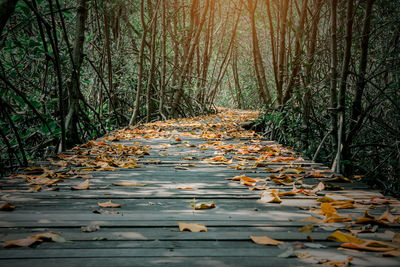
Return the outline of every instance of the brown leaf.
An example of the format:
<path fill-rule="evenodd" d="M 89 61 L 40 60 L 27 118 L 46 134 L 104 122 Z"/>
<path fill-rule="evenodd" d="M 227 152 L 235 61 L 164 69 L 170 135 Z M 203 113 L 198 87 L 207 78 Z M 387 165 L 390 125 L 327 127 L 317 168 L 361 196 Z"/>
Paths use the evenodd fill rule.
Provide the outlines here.
<path fill-rule="evenodd" d="M 100 226 L 97 224 L 90 224 L 87 226 L 82 226 L 81 229 L 82 232 L 94 232 L 100 229 Z"/>
<path fill-rule="evenodd" d="M 125 181 L 120 181 L 122 182 L 118 182 L 112 183 L 112 185 L 117 186 L 145 186 L 148 184 L 140 183 Z"/>
<path fill-rule="evenodd" d="M 184 170 L 189 170 L 189 168 L 182 166 L 175 166 L 175 169 Z"/>
<path fill-rule="evenodd" d="M 400 250 L 398 249 L 396 250 L 394 250 L 386 252 L 383 253 L 382 256 L 389 257 L 400 257 Z"/>
<path fill-rule="evenodd" d="M 102 207 L 103 208 L 120 208 L 121 206 L 121 204 L 113 203 L 110 201 L 112 200 L 105 202 L 100 203 L 102 202 L 98 202 L 98 206 Z"/>
<path fill-rule="evenodd" d="M 85 190 L 89 189 L 90 185 L 90 183 L 88 179 L 86 180 L 83 182 L 82 182 L 75 186 L 71 187 L 72 190 Z"/>
<path fill-rule="evenodd" d="M 261 245 L 271 245 L 275 246 L 281 244 L 285 243 L 284 242 L 269 238 L 270 237 L 264 236 L 250 236 L 251 240 L 255 243 Z"/>
<path fill-rule="evenodd" d="M 276 190 L 272 190 L 270 191 L 264 191 L 261 196 L 260 200 L 267 203 L 280 203 L 283 201 L 279 198 L 278 193 Z"/>
<path fill-rule="evenodd" d="M 211 209 L 216 207 L 215 203 L 213 202 L 198 202 L 196 203 L 195 201 L 191 201 L 190 204 L 195 210 L 207 209 Z"/>
<path fill-rule="evenodd" d="M 7 241 L 4 242 L 3 245 L 4 248 L 17 247 L 28 247 L 34 245 L 35 243 L 39 243 L 43 241 L 39 239 L 32 237 L 28 237 L 24 239 L 22 239 Z"/>
<path fill-rule="evenodd" d="M 65 238 L 64 238 L 60 235 L 56 233 L 52 232 L 45 232 L 43 233 L 39 233 L 31 236 L 31 237 L 43 240 L 44 241 L 50 241 L 62 243 L 62 242 L 66 242 Z"/>
<path fill-rule="evenodd" d="M 6 202 L 2 204 L 0 204 L 0 211 L 13 211 L 15 208 L 15 206 L 7 202 Z"/>
<path fill-rule="evenodd" d="M 180 231 L 185 231 L 185 230 L 193 232 L 207 232 L 207 227 L 201 224 L 194 223 L 190 223 L 178 222 Z"/>

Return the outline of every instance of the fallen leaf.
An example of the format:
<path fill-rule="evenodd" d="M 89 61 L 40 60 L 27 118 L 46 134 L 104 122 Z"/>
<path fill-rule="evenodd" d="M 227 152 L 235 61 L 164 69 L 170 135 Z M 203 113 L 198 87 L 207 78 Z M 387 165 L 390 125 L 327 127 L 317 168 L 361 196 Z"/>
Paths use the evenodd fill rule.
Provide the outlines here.
<path fill-rule="evenodd" d="M 72 190 L 85 190 L 89 189 L 90 185 L 90 183 L 88 179 L 86 180 L 83 182 L 82 182 L 75 186 L 71 187 Z"/>
<path fill-rule="evenodd" d="M 395 248 L 389 247 L 381 247 L 369 246 L 366 244 L 348 243 L 344 243 L 340 246 L 343 247 L 353 249 L 370 251 L 379 252 L 386 252 L 395 250 Z"/>
<path fill-rule="evenodd" d="M 60 235 L 56 233 L 52 232 L 45 232 L 43 233 L 39 233 L 31 236 L 31 237 L 43 240 L 44 241 L 51 241 L 61 243 L 66 242 L 65 238 L 64 238 Z"/>
<path fill-rule="evenodd" d="M 280 203 L 283 201 L 279 198 L 278 193 L 276 190 L 272 190 L 270 191 L 264 191 L 261 196 L 260 200 L 267 203 Z"/>
<path fill-rule="evenodd" d="M 98 206 L 102 207 L 103 208 L 120 208 L 121 206 L 121 205 L 116 203 L 112 203 L 111 200 L 110 201 L 104 202 L 103 203 L 99 202 L 98 201 Z"/>
<path fill-rule="evenodd" d="M 92 211 L 93 213 L 98 214 L 119 214 L 119 212 L 114 210 L 106 210 L 100 209 L 96 209 Z"/>
<path fill-rule="evenodd" d="M 308 224 L 306 225 L 305 225 L 299 229 L 299 232 L 312 232 L 312 231 L 314 227 L 314 225 L 312 224 Z"/>
<path fill-rule="evenodd" d="M 264 236 L 250 236 L 251 240 L 255 243 L 261 245 L 271 245 L 275 246 L 279 244 L 283 244 L 284 242 L 269 238 L 270 237 Z"/>
<path fill-rule="evenodd" d="M 334 233 L 329 236 L 328 237 L 327 239 L 335 242 L 348 243 L 350 243 L 361 244 L 365 242 L 364 240 L 360 239 L 353 235 L 348 233 L 344 233 L 340 231 L 335 231 Z"/>
<path fill-rule="evenodd" d="M 310 217 L 310 218 L 303 219 L 299 219 L 298 221 L 309 222 L 319 223 L 323 223 L 324 221 L 318 218 L 314 217 Z"/>
<path fill-rule="evenodd" d="M 173 168 L 180 170 L 189 170 L 189 168 L 182 166 L 176 166 Z"/>
<path fill-rule="evenodd" d="M 28 247 L 34 245 L 35 243 L 39 243 L 43 241 L 33 237 L 26 237 L 28 238 L 15 240 L 6 241 L 3 243 L 3 247 L 5 248 L 16 247 Z"/>
<path fill-rule="evenodd" d="M 399 216 L 394 216 L 393 213 L 392 215 L 388 209 L 376 220 L 381 221 L 386 221 L 390 223 L 395 223 L 399 218 Z"/>
<path fill-rule="evenodd" d="M 190 190 L 195 190 L 195 188 L 189 187 L 178 186 L 177 189 L 181 189 Z"/>
<path fill-rule="evenodd" d="M 120 181 L 122 182 L 118 182 L 112 183 L 112 185 L 117 186 L 145 186 L 148 184 L 140 183 L 133 182 L 127 181 Z"/>
<path fill-rule="evenodd" d="M 211 209 L 216 207 L 215 203 L 213 202 L 199 202 L 191 201 L 190 204 L 195 210 L 207 209 Z"/>
<path fill-rule="evenodd" d="M 15 206 L 7 202 L 6 202 L 0 205 L 0 211 L 13 211 L 15 208 Z"/>
<path fill-rule="evenodd" d="M 100 226 L 97 224 L 90 224 L 87 226 L 82 226 L 81 229 L 82 232 L 94 232 L 100 229 Z"/>
<path fill-rule="evenodd" d="M 185 230 L 193 232 L 207 232 L 207 227 L 201 224 L 194 223 L 190 223 L 178 222 L 180 231 L 185 231 Z"/>
<path fill-rule="evenodd" d="M 398 250 L 394 250 L 382 253 L 382 256 L 389 257 L 400 257 L 400 250 L 396 249 Z"/>

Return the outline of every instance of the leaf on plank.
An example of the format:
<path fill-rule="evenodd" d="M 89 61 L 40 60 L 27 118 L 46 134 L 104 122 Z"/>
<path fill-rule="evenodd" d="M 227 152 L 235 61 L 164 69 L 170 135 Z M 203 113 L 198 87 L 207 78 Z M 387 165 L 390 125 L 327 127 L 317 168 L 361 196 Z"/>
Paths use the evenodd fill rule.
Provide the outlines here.
<path fill-rule="evenodd" d="M 121 204 L 111 202 L 111 199 L 110 201 L 104 202 L 100 203 L 102 202 L 98 202 L 98 206 L 104 208 L 120 208 L 121 206 Z"/>
<path fill-rule="evenodd" d="M 97 224 L 90 224 L 87 226 L 82 226 L 81 229 L 82 232 L 94 232 L 100 229 L 100 226 Z"/>
<path fill-rule="evenodd" d="M 382 253 L 382 256 L 387 257 L 400 257 L 400 249 L 396 249 L 398 250 L 394 250 Z"/>
<path fill-rule="evenodd" d="M 116 182 L 112 183 L 112 185 L 117 186 L 145 186 L 148 184 L 134 182 L 126 181 L 122 181 L 120 182 Z"/>
<path fill-rule="evenodd" d="M 268 191 L 264 191 L 261 196 L 260 200 L 263 202 L 270 203 L 280 203 L 283 201 L 279 198 L 278 193 L 278 191 L 276 190 L 272 190 Z"/>
<path fill-rule="evenodd" d="M 195 188 L 190 187 L 178 186 L 177 189 L 193 190 L 195 190 Z"/>
<path fill-rule="evenodd" d="M 308 224 L 306 225 L 305 225 L 299 229 L 299 232 L 312 232 L 312 231 L 314 227 L 314 225 L 312 224 Z"/>
<path fill-rule="evenodd" d="M 196 223 L 192 223 L 178 222 L 180 231 L 185 231 L 196 232 L 207 232 L 207 227 L 204 225 Z"/>
<path fill-rule="evenodd" d="M 182 166 L 175 166 L 174 168 L 178 170 L 189 170 L 189 168 Z"/>
<path fill-rule="evenodd" d="M 27 238 L 15 240 L 6 241 L 3 243 L 3 247 L 5 248 L 18 247 L 29 247 L 35 244 L 42 242 L 42 240 L 32 237 L 27 237 Z"/>
<path fill-rule="evenodd" d="M 88 179 L 86 180 L 83 182 L 82 182 L 75 186 L 71 187 L 72 190 L 85 190 L 89 189 L 90 185 L 90 183 Z"/>
<path fill-rule="evenodd" d="M 31 236 L 31 237 L 43 240 L 44 241 L 51 241 L 61 243 L 66 242 L 65 238 L 58 234 L 59 233 L 49 232 L 45 232 L 43 233 L 39 233 Z"/>
<path fill-rule="evenodd" d="M 336 242 L 342 243 L 346 243 L 363 244 L 365 241 L 361 239 L 360 239 L 353 235 L 349 233 L 344 233 L 340 231 L 336 231 L 330 235 L 327 239 Z"/>
<path fill-rule="evenodd" d="M 255 243 L 261 245 L 269 245 L 276 246 L 280 244 L 283 244 L 284 242 L 269 238 L 270 237 L 264 236 L 250 236 L 251 240 Z"/>
<path fill-rule="evenodd" d="M 13 205 L 7 202 L 0 204 L 0 211 L 13 211 L 16 207 Z"/>
<path fill-rule="evenodd" d="M 211 209 L 216 207 L 215 203 L 213 202 L 199 202 L 191 201 L 190 204 L 192 206 L 194 210 Z"/>

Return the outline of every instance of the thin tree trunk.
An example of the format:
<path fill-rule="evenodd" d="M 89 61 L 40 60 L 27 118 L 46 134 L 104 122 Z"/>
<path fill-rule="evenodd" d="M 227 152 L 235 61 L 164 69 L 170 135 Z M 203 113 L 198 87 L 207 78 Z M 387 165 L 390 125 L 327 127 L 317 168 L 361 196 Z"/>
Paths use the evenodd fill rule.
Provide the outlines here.
<path fill-rule="evenodd" d="M 337 160 L 337 164 L 336 171 L 339 172 L 341 171 L 341 159 L 347 159 L 347 155 L 343 154 L 342 156 L 343 144 L 347 143 L 345 142 L 346 133 L 346 129 L 345 124 L 346 120 L 345 113 L 345 100 L 347 84 L 347 80 L 349 72 L 350 61 L 351 57 L 352 34 L 353 16 L 353 0 L 347 0 L 346 30 L 345 43 L 345 48 L 344 57 L 341 74 L 341 78 L 339 90 L 338 105 L 337 109 L 339 113 L 339 124 L 338 137 Z"/>

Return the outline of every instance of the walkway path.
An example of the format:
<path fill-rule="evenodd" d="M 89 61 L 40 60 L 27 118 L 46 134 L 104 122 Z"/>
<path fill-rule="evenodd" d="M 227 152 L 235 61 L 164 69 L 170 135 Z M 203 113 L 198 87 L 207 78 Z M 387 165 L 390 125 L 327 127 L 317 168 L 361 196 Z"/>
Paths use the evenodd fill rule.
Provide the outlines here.
<path fill-rule="evenodd" d="M 0 249 L 0 266 L 41 266 L 154 266 L 159 265 L 182 266 L 309 266 L 325 263 L 346 267 L 349 262 L 356 266 L 400 266 L 399 257 L 382 257 L 384 253 L 364 250 L 381 250 L 394 255 L 399 254 L 399 221 L 400 205 L 397 200 L 386 198 L 357 181 L 350 182 L 333 174 L 324 166 L 302 159 L 297 153 L 242 129 L 240 124 L 258 116 L 253 112 L 223 109 L 218 115 L 153 123 L 141 126 L 137 129 L 116 131 L 104 138 L 90 142 L 75 149 L 16 175 L 1 180 L 1 209 L 14 211 L 0 211 L 0 242 L 9 247 Z M 207 232 L 180 231 L 178 222 L 202 224 L 207 228 Z M 336 235 L 337 243 L 326 239 L 336 231 Z M 276 245 L 262 245 L 254 243 L 250 236 L 258 243 L 267 241 Z M 280 242 L 256 239 L 262 235 Z M 349 229 L 358 234 L 358 238 L 348 236 Z M 382 240 L 373 245 L 364 239 Z M 362 215 L 367 210 L 374 218 Z M 106 208 L 117 204 L 121 207 Z M 31 247 L 16 247 L 31 244 Z M 386 217 L 380 215 L 387 210 Z"/>

